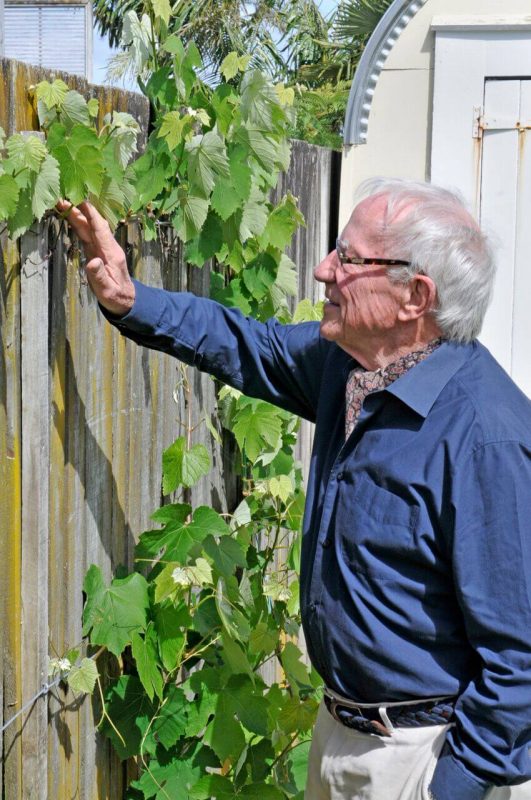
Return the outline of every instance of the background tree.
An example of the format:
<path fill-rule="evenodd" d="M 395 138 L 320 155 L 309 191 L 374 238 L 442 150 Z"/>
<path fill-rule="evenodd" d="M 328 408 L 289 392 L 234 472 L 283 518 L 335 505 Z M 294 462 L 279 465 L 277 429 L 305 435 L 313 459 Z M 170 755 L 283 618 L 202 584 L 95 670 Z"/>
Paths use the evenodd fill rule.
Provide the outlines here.
<path fill-rule="evenodd" d="M 216 84 L 220 81 L 219 66 L 230 51 L 250 56 L 250 66 L 260 69 L 271 77 L 294 88 L 297 120 L 291 131 L 293 137 L 336 149 L 341 149 L 343 123 L 352 79 L 367 41 L 393 0 L 343 0 L 331 14 L 324 16 L 317 0 L 259 0 L 251 4 L 237 0 L 177 0 L 172 9 L 171 30 L 186 42 L 194 42 L 200 51 L 204 66 L 204 76 L 209 83 Z M 108 36 L 111 44 L 125 46 L 136 39 L 140 48 L 150 49 L 149 20 L 132 26 L 128 12 L 135 11 L 139 19 L 145 6 L 141 0 L 95 0 L 94 11 L 100 31 Z M 110 70 L 112 77 L 119 77 L 127 71 L 137 75 L 139 64 L 130 58 L 134 48 L 114 58 Z M 152 0 L 152 17 L 166 0 Z"/>

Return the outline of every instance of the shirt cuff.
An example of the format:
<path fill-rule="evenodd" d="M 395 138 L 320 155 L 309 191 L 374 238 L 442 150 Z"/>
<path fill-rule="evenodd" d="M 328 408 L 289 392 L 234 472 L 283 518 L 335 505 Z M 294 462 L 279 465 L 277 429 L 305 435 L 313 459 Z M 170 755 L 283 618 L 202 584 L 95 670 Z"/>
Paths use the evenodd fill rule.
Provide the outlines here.
<path fill-rule="evenodd" d="M 162 298 L 163 290 L 145 285 L 133 279 L 133 283 L 135 287 L 135 300 L 130 310 L 124 316 L 117 316 L 106 309 L 100 304 L 100 310 L 107 320 L 117 328 L 140 333 L 152 333 L 157 329 L 164 310 L 164 306 Z"/>
<path fill-rule="evenodd" d="M 466 772 L 459 762 L 454 757 L 446 746 L 439 757 L 429 789 L 433 800 L 484 800 L 490 785 L 473 777 L 470 773 Z"/>

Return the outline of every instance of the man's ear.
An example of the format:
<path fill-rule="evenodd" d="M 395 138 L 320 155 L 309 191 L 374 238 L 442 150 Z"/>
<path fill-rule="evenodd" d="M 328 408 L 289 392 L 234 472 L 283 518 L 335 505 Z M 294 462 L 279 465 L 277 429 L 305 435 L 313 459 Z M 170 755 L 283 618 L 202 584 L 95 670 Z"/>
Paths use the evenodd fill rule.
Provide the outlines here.
<path fill-rule="evenodd" d="M 398 320 L 406 322 L 416 320 L 432 311 L 436 305 L 436 288 L 434 282 L 430 277 L 423 275 L 416 275 L 404 288 L 403 300 L 398 313 Z"/>

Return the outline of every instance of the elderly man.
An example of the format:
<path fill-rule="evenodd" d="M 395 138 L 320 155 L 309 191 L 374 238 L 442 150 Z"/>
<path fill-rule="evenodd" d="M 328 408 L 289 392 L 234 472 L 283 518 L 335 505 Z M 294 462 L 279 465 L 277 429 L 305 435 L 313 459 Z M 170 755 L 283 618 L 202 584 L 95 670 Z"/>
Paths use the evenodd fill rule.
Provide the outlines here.
<path fill-rule="evenodd" d="M 327 687 L 314 734 L 306 795 L 307 800 L 465 800 L 531 798 L 530 732 L 531 728 L 531 404 L 477 340 L 495 274 L 487 241 L 456 195 L 433 186 L 381 179 L 363 187 L 367 196 L 355 209 L 333 250 L 315 270 L 315 278 L 325 284 L 326 303 L 322 322 L 283 327 L 272 319 L 266 326 L 207 300 L 150 288 L 130 280 L 123 254 L 103 220 L 86 204 L 71 212 L 70 221 L 87 246 L 87 277 L 108 317 L 129 339 L 169 353 L 253 395 L 285 407 L 316 423 L 303 538 L 301 606 L 309 655 Z"/>

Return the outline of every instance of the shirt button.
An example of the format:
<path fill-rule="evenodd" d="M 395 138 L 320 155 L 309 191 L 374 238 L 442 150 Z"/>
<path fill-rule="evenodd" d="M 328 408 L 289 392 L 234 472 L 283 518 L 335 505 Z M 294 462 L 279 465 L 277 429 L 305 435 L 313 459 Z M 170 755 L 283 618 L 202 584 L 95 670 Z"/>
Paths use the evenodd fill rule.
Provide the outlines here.
<path fill-rule="evenodd" d="M 337 475 L 337 481 L 339 482 L 343 480 L 345 476 L 344 472 L 342 471 L 340 471 Z"/>
<path fill-rule="evenodd" d="M 322 547 L 324 548 L 328 548 L 331 544 L 331 539 L 327 537 L 322 542 Z"/>
<path fill-rule="evenodd" d="M 309 605 L 309 610 L 313 612 L 316 608 L 316 606 L 315 602 L 311 602 Z"/>

